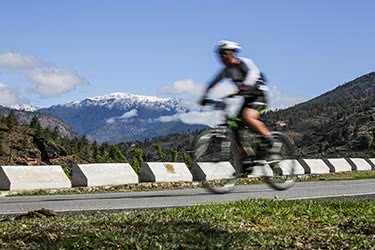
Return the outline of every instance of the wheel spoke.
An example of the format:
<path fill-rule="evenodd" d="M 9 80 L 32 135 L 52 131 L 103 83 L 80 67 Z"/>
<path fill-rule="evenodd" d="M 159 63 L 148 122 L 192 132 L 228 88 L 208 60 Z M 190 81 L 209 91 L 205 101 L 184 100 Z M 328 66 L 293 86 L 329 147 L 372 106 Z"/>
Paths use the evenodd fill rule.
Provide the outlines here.
<path fill-rule="evenodd" d="M 226 193 L 232 191 L 237 183 L 237 180 L 239 175 L 240 163 L 233 139 L 233 137 L 229 136 L 225 131 L 207 130 L 197 137 L 195 145 L 193 171 L 195 178 L 202 182 L 205 187 L 215 193 Z"/>

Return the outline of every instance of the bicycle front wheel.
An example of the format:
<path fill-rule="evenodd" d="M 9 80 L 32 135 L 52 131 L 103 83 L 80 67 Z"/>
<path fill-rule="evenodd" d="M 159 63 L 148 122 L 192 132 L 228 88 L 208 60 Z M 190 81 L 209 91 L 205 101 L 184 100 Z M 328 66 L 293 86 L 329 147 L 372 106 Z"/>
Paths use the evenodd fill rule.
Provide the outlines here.
<path fill-rule="evenodd" d="M 285 190 L 292 187 L 297 177 L 296 174 L 296 161 L 294 158 L 294 146 L 290 140 L 285 134 L 278 132 L 273 132 L 272 135 L 273 135 L 274 143 L 272 148 L 269 152 L 266 158 L 266 164 L 270 167 L 272 171 L 272 175 L 266 175 L 265 180 L 270 186 L 277 190 Z"/>
<path fill-rule="evenodd" d="M 231 132 L 224 128 L 222 129 L 210 129 L 203 132 L 196 139 L 194 146 L 193 168 L 192 170 L 194 178 L 202 182 L 204 187 L 215 193 L 222 193 L 220 194 L 231 192 L 235 187 L 241 172 L 241 163 L 238 151 L 237 150 L 237 145 Z"/>

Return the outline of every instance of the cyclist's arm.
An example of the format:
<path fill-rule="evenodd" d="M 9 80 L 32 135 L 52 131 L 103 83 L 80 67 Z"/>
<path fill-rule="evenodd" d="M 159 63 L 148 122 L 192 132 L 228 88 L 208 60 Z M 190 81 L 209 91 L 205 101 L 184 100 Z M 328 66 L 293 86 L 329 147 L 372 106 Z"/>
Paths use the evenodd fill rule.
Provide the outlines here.
<path fill-rule="evenodd" d="M 261 73 L 259 69 L 255 64 L 253 61 L 248 58 L 240 58 L 245 64 L 248 69 L 248 72 L 245 79 L 244 78 L 243 84 L 249 86 L 254 86 L 256 82 L 260 79 Z"/>
<path fill-rule="evenodd" d="M 225 69 L 221 71 L 208 85 L 205 91 L 204 92 L 204 96 L 206 96 L 211 88 L 212 88 L 217 84 L 223 79 L 225 78 Z"/>

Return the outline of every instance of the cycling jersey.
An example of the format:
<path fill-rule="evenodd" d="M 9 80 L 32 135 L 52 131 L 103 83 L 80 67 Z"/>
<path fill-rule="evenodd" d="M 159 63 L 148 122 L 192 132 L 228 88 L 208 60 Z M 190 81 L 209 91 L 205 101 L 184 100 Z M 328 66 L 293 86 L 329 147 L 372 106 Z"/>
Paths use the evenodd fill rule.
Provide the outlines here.
<path fill-rule="evenodd" d="M 260 112 L 264 110 L 267 106 L 266 93 L 265 93 L 268 89 L 264 82 L 264 80 L 260 71 L 256 65 L 251 60 L 247 58 L 239 57 L 239 64 L 235 64 L 225 67 L 209 84 L 206 92 L 213 87 L 218 83 L 225 78 L 230 78 L 237 87 L 240 93 L 244 96 L 245 100 L 243 108 L 247 107 L 258 110 Z"/>

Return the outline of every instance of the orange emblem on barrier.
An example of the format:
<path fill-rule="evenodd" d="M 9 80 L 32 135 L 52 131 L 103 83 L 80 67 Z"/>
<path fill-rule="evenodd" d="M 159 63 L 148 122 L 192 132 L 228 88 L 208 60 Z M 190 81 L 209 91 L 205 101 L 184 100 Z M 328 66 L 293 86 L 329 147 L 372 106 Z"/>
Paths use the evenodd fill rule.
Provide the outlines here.
<path fill-rule="evenodd" d="M 172 173 L 176 173 L 174 166 L 171 164 L 164 164 L 165 168 L 166 168 L 167 172 Z"/>

